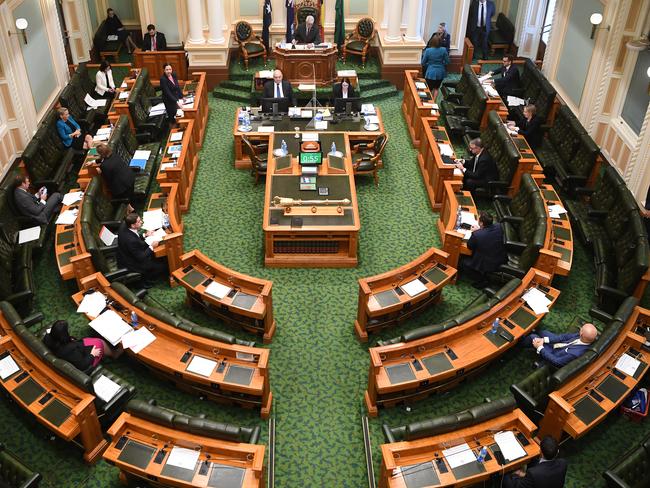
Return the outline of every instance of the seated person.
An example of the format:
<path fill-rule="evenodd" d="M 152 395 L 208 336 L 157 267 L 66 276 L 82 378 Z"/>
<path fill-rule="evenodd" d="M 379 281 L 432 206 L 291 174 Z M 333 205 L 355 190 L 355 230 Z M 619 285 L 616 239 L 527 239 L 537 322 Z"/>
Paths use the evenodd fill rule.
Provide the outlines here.
<path fill-rule="evenodd" d="M 107 36 L 116 35 L 119 41 L 124 43 L 127 48 L 128 53 L 131 54 L 133 50 L 137 48 L 129 32 L 124 27 L 122 23 L 112 8 L 107 8 L 107 17 L 105 20 L 105 24 Z"/>
<path fill-rule="evenodd" d="M 494 78 L 494 87 L 502 98 L 506 99 L 508 95 L 511 95 L 515 89 L 520 87 L 520 78 L 519 71 L 513 64 L 514 57 L 508 54 L 504 56 L 502 61 L 503 66 L 489 73 L 493 75 L 501 75 Z"/>
<path fill-rule="evenodd" d="M 524 117 L 518 123 L 518 133 L 524 136 L 529 145 L 533 149 L 535 149 L 541 145 L 543 137 L 542 121 L 541 118 L 536 115 L 536 106 L 532 104 L 524 106 L 523 113 Z"/>
<path fill-rule="evenodd" d="M 140 235 L 139 231 L 142 226 L 143 222 L 139 215 L 135 213 L 131 213 L 126 216 L 124 221 L 120 226 L 118 233 L 118 238 L 117 261 L 120 268 L 125 268 L 132 272 L 140 273 L 143 277 L 145 281 L 144 287 L 151 287 L 151 280 L 168 275 L 167 264 L 157 259 L 154 254 L 154 249 L 160 242 L 154 241 L 150 246 L 145 242 L 144 237 L 148 237 L 153 234 L 153 231 L 147 231 L 144 235 Z"/>
<path fill-rule="evenodd" d="M 463 190 L 473 191 L 477 188 L 482 187 L 487 187 L 488 181 L 494 181 L 499 179 L 499 174 L 496 164 L 491 156 L 484 146 L 480 138 L 476 138 L 470 141 L 469 150 L 472 155 L 472 159 L 459 159 L 455 161 L 456 167 L 463 172 Z"/>
<path fill-rule="evenodd" d="M 560 488 L 564 487 L 565 480 L 567 469 L 567 460 L 557 457 L 559 453 L 559 446 L 556 440 L 550 436 L 545 436 L 540 443 L 541 453 L 541 458 L 530 463 L 525 470 L 520 469 L 505 475 L 503 482 L 504 488 Z"/>
<path fill-rule="evenodd" d="M 76 150 L 87 150 L 93 146 L 93 138 L 88 134 L 83 133 L 79 125 L 70 114 L 67 108 L 63 107 L 58 109 L 60 119 L 56 121 L 57 130 L 64 146 L 68 148 L 72 148 Z"/>
<path fill-rule="evenodd" d="M 100 338 L 89 337 L 78 340 L 70 336 L 67 321 L 63 320 L 58 320 L 53 325 L 43 339 L 43 343 L 59 358 L 64 360 L 70 363 L 78 369 L 85 372 L 90 370 L 96 367 L 104 356 L 115 358 L 119 357 L 124 350 L 120 348 L 113 350 L 107 342 Z"/>
<path fill-rule="evenodd" d="M 335 83 L 333 86 L 333 99 L 342 98 L 352 98 L 356 97 L 354 89 L 352 86 L 349 78 L 345 77 L 340 83 Z"/>
<path fill-rule="evenodd" d="M 155 25 L 149 24 L 147 27 L 147 33 L 143 37 L 143 51 L 163 51 L 167 49 L 166 40 L 165 35 L 161 32 L 156 31 Z"/>
<path fill-rule="evenodd" d="M 479 226 L 472 228 L 472 234 L 468 242 L 468 247 L 472 252 L 472 256 L 463 256 L 459 266 L 461 274 L 472 275 L 476 281 L 473 286 L 476 288 L 482 288 L 488 285 L 486 275 L 497 270 L 503 264 L 507 262 L 507 255 L 504 242 L 503 230 L 500 223 L 494 223 L 491 215 L 486 212 L 482 212 L 479 217 Z"/>
<path fill-rule="evenodd" d="M 102 143 L 97 146 L 97 152 L 100 157 L 98 161 L 100 166 L 99 171 L 110 191 L 113 199 L 128 199 L 129 203 L 132 203 L 135 179 L 135 172 L 124 162 L 120 158 L 117 154 L 113 153 L 112 149 L 106 144 Z M 131 206 L 130 211 L 134 210 Z"/>
<path fill-rule="evenodd" d="M 112 99 L 115 95 L 115 85 L 112 73 L 111 64 L 107 61 L 103 59 L 96 74 L 96 85 L 95 89 L 96 95 L 101 98 Z"/>
<path fill-rule="evenodd" d="M 14 181 L 14 199 L 15 205 L 20 214 L 24 216 L 30 217 L 37 223 L 43 225 L 47 225 L 53 214 L 57 213 L 61 207 L 62 197 L 60 193 L 56 192 L 48 196 L 47 191 L 45 187 L 40 188 L 35 194 L 29 192 L 31 182 L 28 176 L 24 175 L 17 175 Z"/>
<path fill-rule="evenodd" d="M 316 44 L 320 44 L 321 43 L 319 27 L 314 25 L 314 18 L 312 15 L 308 15 L 305 20 L 305 22 L 298 25 L 294 34 L 294 43 L 296 42 L 300 44 L 306 44 L 311 47 Z"/>
<path fill-rule="evenodd" d="M 288 98 L 291 104 L 295 106 L 295 100 L 291 84 L 283 79 L 283 74 L 281 70 L 276 69 L 273 74 L 273 81 L 270 80 L 265 83 L 263 94 L 264 98 Z"/>
<path fill-rule="evenodd" d="M 534 347 L 543 360 L 555 367 L 559 368 L 567 364 L 572 360 L 580 356 L 587 350 L 597 337 L 598 332 L 595 326 L 591 323 L 585 323 L 577 333 L 555 334 L 549 331 L 543 330 L 538 334 L 533 333 L 526 337 L 522 341 L 522 345 Z"/>

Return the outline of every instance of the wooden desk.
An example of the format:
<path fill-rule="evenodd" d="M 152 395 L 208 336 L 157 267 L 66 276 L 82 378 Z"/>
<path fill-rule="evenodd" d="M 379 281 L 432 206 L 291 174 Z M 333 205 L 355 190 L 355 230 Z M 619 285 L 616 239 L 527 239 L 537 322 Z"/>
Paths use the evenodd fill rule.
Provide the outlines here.
<path fill-rule="evenodd" d="M 95 396 L 84 391 L 48 365 L 23 342 L 19 335 L 15 333 L 5 317 L 0 313 L 0 329 L 2 333 L 0 340 L 0 359 L 10 355 L 19 367 L 19 371 L 0 382 L 15 403 L 28 412 L 40 423 L 59 437 L 68 442 L 78 439 L 84 451 L 83 460 L 91 465 L 97 462 L 109 443 L 103 438 L 94 402 Z"/>
<path fill-rule="evenodd" d="M 60 275 L 63 280 L 70 280 L 75 278 L 73 265 L 70 260 L 79 253 L 77 237 L 75 230 L 75 224 L 70 225 L 55 225 L 55 255 L 58 269 Z M 81 201 L 68 205 L 63 205 L 61 209 L 60 213 L 73 209 L 79 209 L 81 205 Z M 81 188 L 70 189 L 69 193 L 81 191 Z"/>
<path fill-rule="evenodd" d="M 485 110 L 480 124 L 480 128 L 483 129 L 487 126 L 489 112 L 496 111 L 501 119 L 501 120 L 506 121 L 508 114 L 508 110 L 500 95 L 492 96 L 486 92 L 488 91 L 483 90 L 486 96 L 488 97 Z M 480 72 L 480 65 L 478 66 L 472 66 L 474 74 L 477 78 L 476 81 L 482 87 L 478 78 L 477 71 Z"/>
<path fill-rule="evenodd" d="M 405 79 L 404 84 L 403 101 L 401 106 L 402 111 L 413 146 L 416 148 L 420 148 L 421 121 L 422 117 L 433 117 L 437 120 L 437 110 L 434 109 L 435 102 L 424 78 L 419 76 L 419 70 L 404 70 Z"/>
<path fill-rule="evenodd" d="M 272 395 L 270 389 L 268 368 L 269 350 L 259 348 L 228 344 L 193 334 L 168 324 L 133 305 L 116 291 L 100 272 L 83 279 L 81 290 L 73 296 L 74 303 L 79 304 L 83 298 L 83 292 L 91 288 L 104 294 L 108 301 L 114 301 L 109 307 L 120 315 L 125 321 L 130 322 L 130 311 L 135 311 L 138 317 L 139 326 L 148 328 L 156 337 L 154 341 L 137 354 L 127 348 L 127 353 L 150 370 L 155 375 L 173 383 L 178 389 L 209 398 L 214 401 L 237 404 L 246 408 L 260 408 L 263 419 L 268 417 L 272 403 Z M 193 355 L 216 361 L 224 370 L 214 369 L 208 377 L 187 371 L 187 367 Z"/>
<path fill-rule="evenodd" d="M 487 481 L 493 475 L 498 475 L 503 472 L 518 469 L 540 455 L 540 449 L 533 436 L 536 429 L 535 424 L 525 416 L 521 410 L 517 409 L 484 422 L 452 432 L 412 441 L 398 442 L 381 445 L 382 463 L 379 488 L 407 488 L 407 478 L 413 477 L 416 471 L 431 483 L 426 486 L 437 487 L 457 487 L 468 486 Z M 494 432 L 509 431 L 523 434 L 529 444 L 520 446 L 527 452 L 525 456 L 510 462 L 503 466 L 499 465 L 494 456 Z M 482 446 L 487 446 L 492 458 L 480 464 L 476 462 L 453 470 L 441 452 L 445 450 L 466 442 L 476 455 Z M 440 466 L 444 466 L 445 472 L 441 472 Z"/>
<path fill-rule="evenodd" d="M 435 211 L 441 210 L 443 199 L 445 194 L 444 187 L 444 182 L 448 180 L 462 182 L 463 176 L 459 169 L 458 171 L 453 164 L 445 164 L 440 153 L 439 144 L 448 144 L 453 148 L 446 130 L 443 126 L 438 126 L 439 120 L 437 117 L 422 117 L 420 122 L 421 132 L 421 138 L 418 155 L 418 161 L 423 180 L 429 199 L 431 207 Z M 453 154 L 451 159 L 455 159 L 455 154 Z"/>
<path fill-rule="evenodd" d="M 575 439 L 583 436 L 605 419 L 607 415 L 614 411 L 637 386 L 647 372 L 650 361 L 650 351 L 642 347 L 645 341 L 643 329 L 650 325 L 650 311 L 637 306 L 611 345 L 599 356 L 593 360 L 577 375 L 549 395 L 549 401 L 540 426 L 539 437 L 551 435 L 560 440 L 565 433 Z M 634 375 L 630 376 L 615 369 L 618 359 L 626 353 L 641 361 Z"/>
<path fill-rule="evenodd" d="M 206 72 L 192 72 L 192 79 L 185 82 L 183 89 L 184 94 L 194 93 L 194 102 L 192 106 L 184 106 L 182 110 L 184 114 L 182 118 L 194 120 L 194 127 L 193 132 L 196 145 L 198 149 L 202 148 L 205 136 L 209 114 L 208 91 L 206 81 Z"/>
<path fill-rule="evenodd" d="M 447 265 L 448 254 L 435 248 L 431 248 L 413 261 L 400 267 L 382 274 L 367 278 L 359 278 L 359 292 L 357 318 L 354 324 L 355 333 L 361 342 L 366 342 L 370 333 L 406 320 L 441 300 L 442 296 L 442 287 L 456 279 L 456 269 Z M 426 287 L 426 291 L 411 297 L 408 293 L 404 292 L 400 286 L 417 279 Z"/>
<path fill-rule="evenodd" d="M 223 475 L 219 476 L 219 469 L 228 468 L 231 475 L 236 469 L 242 477 L 241 488 L 259 488 L 263 487 L 265 446 L 232 442 L 193 434 L 164 426 L 128 413 L 124 411 L 107 432 L 113 438 L 103 457 L 106 461 L 120 469 L 120 480 L 124 482 L 141 480 L 146 481 L 147 485 L 183 487 L 198 486 L 204 487 L 235 486 L 230 484 L 220 485 L 225 481 Z M 199 450 L 200 454 L 192 476 L 181 479 L 189 470 L 166 465 L 169 454 L 174 447 Z M 157 456 L 163 449 L 166 453 L 158 463 L 154 462 Z"/>
<path fill-rule="evenodd" d="M 273 77 L 263 76 L 263 74 L 266 75 L 261 71 L 256 71 L 254 75 L 254 87 L 257 92 L 262 91 L 265 83 L 273 79 Z M 358 75 L 350 76 L 341 76 L 337 70 L 336 76 L 331 83 L 337 83 L 342 82 L 344 78 L 348 78 L 352 87 L 353 87 L 356 93 L 359 93 L 359 88 Z M 272 73 L 274 70 L 267 70 Z M 313 83 L 313 79 L 311 82 L 305 82 L 308 83 Z"/>
<path fill-rule="evenodd" d="M 161 192 L 152 194 L 148 203 L 147 210 L 162 209 L 168 216 L 170 225 L 169 230 L 173 233 L 183 233 L 184 226 L 178 196 L 179 192 L 177 183 L 171 183 L 167 184 L 161 184 Z"/>
<path fill-rule="evenodd" d="M 210 259 L 198 250 L 194 250 L 181 256 L 181 267 L 173 271 L 172 275 L 176 282 L 186 288 L 188 305 L 197 306 L 210 314 L 218 317 L 226 322 L 240 327 L 254 333 L 262 334 L 265 343 L 270 342 L 275 331 L 276 325 L 273 315 L 272 292 L 272 282 L 248 276 L 230 269 Z M 221 299 L 206 292 L 207 285 L 214 281 L 230 288 L 230 293 Z"/>
<path fill-rule="evenodd" d="M 526 305 L 522 297 L 528 288 L 535 287 L 546 294 L 551 301 L 551 308 L 561 292 L 549 287 L 551 276 L 532 267 L 511 294 L 489 310 L 470 320 L 437 334 L 408 342 L 370 348 L 370 365 L 368 387 L 365 393 L 365 403 L 370 416 L 377 416 L 379 406 L 391 406 L 416 400 L 435 392 L 447 390 L 474 374 L 511 348 L 524 336 L 534 329 L 545 314 L 536 314 Z M 498 334 L 492 334 L 490 328 L 496 318 L 502 319 Z"/>
<path fill-rule="evenodd" d="M 95 146 L 93 155 L 89 152 L 87 153 L 83 163 L 80 168 L 77 175 L 77 183 L 82 190 L 85 190 L 93 177 L 100 174 L 98 161 L 100 157 L 96 152 L 96 146 L 102 143 L 109 144 L 110 141 L 113 134 L 113 129 L 118 123 L 120 116 L 116 114 L 113 114 L 108 117 L 107 123 L 102 125 L 100 129 L 112 129 L 105 140 L 94 139 L 94 144 Z M 107 188 L 103 181 L 102 181 L 104 189 L 108 189 Z"/>
<path fill-rule="evenodd" d="M 467 246 L 468 238 L 465 238 L 465 234 L 456 229 L 456 221 L 459 208 L 463 211 L 470 212 L 478 221 L 478 212 L 470 191 L 461 191 L 462 181 L 452 180 L 443 181 L 444 195 L 440 212 L 440 217 L 438 221 L 438 229 L 443 249 L 449 255 L 448 260 L 448 264 L 457 268 L 459 260 L 461 255 L 472 255 L 471 251 Z"/>
<path fill-rule="evenodd" d="M 273 51 L 276 62 L 276 68 L 282 71 L 283 75 L 283 79 L 293 83 L 307 83 L 312 84 L 315 82 L 317 86 L 325 86 L 331 84 L 336 77 L 336 63 L 338 55 L 337 47 L 334 43 L 331 47 L 323 49 L 320 48 L 316 49 L 286 49 L 276 46 Z"/>
<path fill-rule="evenodd" d="M 152 85 L 158 87 L 160 84 L 160 78 L 163 74 L 163 65 L 167 63 L 171 64 L 176 74 L 179 81 L 188 80 L 188 74 L 186 52 L 182 50 L 148 51 L 143 51 L 138 48 L 133 51 L 133 63 L 136 68 L 146 68 L 150 74 Z"/>

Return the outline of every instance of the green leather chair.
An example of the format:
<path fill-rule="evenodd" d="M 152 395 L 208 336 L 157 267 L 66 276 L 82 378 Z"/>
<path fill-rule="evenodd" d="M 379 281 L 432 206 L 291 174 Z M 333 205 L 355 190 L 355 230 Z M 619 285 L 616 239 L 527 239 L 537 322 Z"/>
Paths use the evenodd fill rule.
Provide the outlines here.
<path fill-rule="evenodd" d="M 249 60 L 258 57 L 262 57 L 265 65 L 267 61 L 267 51 L 266 47 L 263 43 L 261 37 L 255 34 L 250 24 L 245 21 L 241 20 L 236 23 L 234 31 L 235 37 L 239 47 L 240 57 L 244 62 L 245 69 L 248 70 Z"/>
<path fill-rule="evenodd" d="M 618 460 L 607 470 L 602 475 L 606 482 L 608 488 L 646 488 L 650 487 L 650 478 L 647 473 L 650 473 L 650 436 L 647 436 L 639 445 L 634 447 Z"/>
<path fill-rule="evenodd" d="M 515 26 L 504 13 L 499 13 L 496 20 L 495 27 L 490 30 L 488 37 L 488 41 L 491 53 L 494 54 L 496 49 L 503 49 L 503 55 L 510 53 L 514 41 L 515 31 Z"/>
<path fill-rule="evenodd" d="M 25 464 L 14 454 L 7 450 L 4 444 L 0 444 L 0 487 L 15 488 L 35 488 L 39 485 L 42 478 L 40 473 L 34 471 Z"/>
<path fill-rule="evenodd" d="M 20 245 L 6 240 L 5 236 L 0 236 L 0 299 L 9 302 L 23 314 L 29 313 L 33 306 L 33 299 L 35 291 L 35 285 L 33 277 L 32 251 L 32 247 Z"/>
<path fill-rule="evenodd" d="M 342 49 L 343 62 L 347 62 L 347 58 L 350 54 L 360 56 L 362 63 L 362 67 L 364 66 L 369 52 L 370 44 L 375 35 L 375 24 L 372 18 L 365 17 L 359 20 L 356 25 L 354 31 L 349 34 L 345 37 Z"/>
<path fill-rule="evenodd" d="M 158 115 L 150 116 L 149 112 L 151 108 L 156 100 L 152 96 L 148 80 L 148 74 L 144 68 L 132 88 L 128 101 L 129 112 L 135 129 L 135 137 L 142 143 L 161 141 L 163 138 L 168 127 L 167 119 L 165 113 Z"/>

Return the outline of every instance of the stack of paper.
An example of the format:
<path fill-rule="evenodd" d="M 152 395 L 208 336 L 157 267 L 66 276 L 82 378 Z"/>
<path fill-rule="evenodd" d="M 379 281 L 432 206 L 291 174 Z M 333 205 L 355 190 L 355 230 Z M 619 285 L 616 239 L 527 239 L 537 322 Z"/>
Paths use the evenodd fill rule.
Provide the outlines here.
<path fill-rule="evenodd" d="M 538 289 L 532 286 L 522 297 L 522 298 L 537 315 L 549 312 L 548 306 L 551 304 L 551 300 L 547 298 L 545 294 Z"/>
<path fill-rule="evenodd" d="M 165 171 L 169 169 L 169 168 L 173 168 L 177 166 L 176 162 L 174 161 L 171 162 L 161 163 L 160 168 L 161 171 Z"/>
<path fill-rule="evenodd" d="M 172 158 L 179 158 L 182 151 L 182 145 L 180 144 L 176 144 L 178 145 L 173 145 L 168 147 L 167 152 Z"/>
<path fill-rule="evenodd" d="M 163 240 L 165 238 L 166 234 L 165 230 L 161 228 L 155 230 L 153 234 L 145 238 L 145 240 L 146 244 L 150 246 L 155 242 L 159 242 Z"/>
<path fill-rule="evenodd" d="M 186 369 L 188 371 L 202 376 L 209 377 L 217 366 L 217 362 L 200 356 L 192 356 L 192 358 Z"/>
<path fill-rule="evenodd" d="M 106 296 L 100 292 L 95 291 L 95 292 L 84 295 L 84 297 L 78 307 L 77 312 L 85 314 L 93 318 L 97 318 L 106 307 Z"/>
<path fill-rule="evenodd" d="M 356 77 L 357 75 L 356 70 L 350 69 L 352 70 L 338 70 L 337 72 L 337 76 L 342 78 L 345 77 Z"/>
<path fill-rule="evenodd" d="M 312 91 L 316 90 L 316 85 L 314 84 L 307 84 L 301 83 L 300 85 L 299 83 L 298 90 L 301 91 Z"/>
<path fill-rule="evenodd" d="M 81 200 L 83 196 L 83 191 L 76 191 L 74 192 L 70 192 L 63 196 L 63 200 L 62 201 L 63 205 L 68 206 L 69 206 Z"/>
<path fill-rule="evenodd" d="M 419 279 L 415 279 L 405 284 L 401 285 L 400 284 L 400 288 L 406 292 L 409 296 L 413 297 L 423 292 L 427 291 L 426 287 Z"/>
<path fill-rule="evenodd" d="M 482 84 L 486 81 L 492 77 L 493 76 L 489 73 L 486 73 L 478 78 L 481 84 Z"/>
<path fill-rule="evenodd" d="M 463 175 L 463 171 L 460 169 L 456 167 L 455 167 L 453 171 L 453 174 L 456 176 L 461 176 Z"/>
<path fill-rule="evenodd" d="M 164 114 L 166 111 L 164 103 L 160 103 L 151 107 L 149 111 L 149 116 L 154 116 Z"/>
<path fill-rule="evenodd" d="M 89 323 L 89 326 L 98 333 L 112 345 L 115 346 L 119 343 L 124 335 L 133 331 L 130 325 L 125 322 L 114 310 L 107 310 Z"/>
<path fill-rule="evenodd" d="M 379 124 L 379 117 L 376 115 L 368 115 L 365 117 L 366 123 L 371 124 Z"/>
<path fill-rule="evenodd" d="M 183 137 L 184 131 L 180 131 L 176 132 L 173 132 L 170 136 L 169 140 L 171 141 L 169 142 L 177 142 L 181 141 Z"/>
<path fill-rule="evenodd" d="M 443 450 L 442 454 L 447 461 L 451 469 L 477 461 L 475 454 L 467 443 L 464 443 L 452 448 Z"/>
<path fill-rule="evenodd" d="M 557 204 L 553 204 L 553 205 L 548 206 L 549 214 L 550 217 L 554 219 L 558 219 L 563 214 L 567 213 L 566 209 L 561 205 Z"/>
<path fill-rule="evenodd" d="M 301 118 L 310 118 L 314 115 L 313 114 L 312 110 L 308 110 L 300 109 L 300 113 L 299 114 Z"/>
<path fill-rule="evenodd" d="M 101 107 L 106 105 L 107 99 L 94 99 L 90 94 L 86 94 L 85 98 L 84 99 L 85 103 L 90 107 L 94 108 Z"/>
<path fill-rule="evenodd" d="M 10 354 L 0 360 L 0 377 L 3 381 L 15 373 L 20 370 L 20 368 Z"/>
<path fill-rule="evenodd" d="M 56 222 L 57 225 L 70 225 L 75 223 L 78 213 L 78 209 L 69 209 L 61 213 L 57 219 Z"/>
<path fill-rule="evenodd" d="M 22 244 L 34 241 L 39 239 L 40 235 L 40 226 L 31 227 L 26 229 L 20 230 L 18 234 L 18 244 Z"/>
<path fill-rule="evenodd" d="M 205 292 L 206 293 L 219 299 L 223 299 L 233 289 L 229 287 L 220 283 L 213 281 L 206 287 Z"/>
<path fill-rule="evenodd" d="M 487 95 L 491 97 L 498 97 L 499 95 L 496 89 L 490 85 L 482 85 Z"/>
<path fill-rule="evenodd" d="M 263 133 L 270 133 L 274 132 L 274 126 L 261 126 L 259 127 L 258 128 L 258 132 Z"/>
<path fill-rule="evenodd" d="M 138 328 L 137 330 L 132 330 L 126 334 L 121 339 L 122 345 L 124 349 L 130 349 L 137 354 L 139 353 L 156 339 L 155 335 L 150 332 L 148 328 L 143 326 Z"/>
<path fill-rule="evenodd" d="M 164 213 L 161 208 L 156 210 L 146 211 L 143 214 L 143 223 L 142 228 L 146 230 L 155 230 L 159 229 L 163 227 L 164 217 Z"/>
<path fill-rule="evenodd" d="M 94 137 L 93 136 L 93 141 L 97 142 L 100 141 L 104 141 L 108 140 L 111 134 L 111 128 L 109 127 L 103 127 L 99 129 L 98 129 Z"/>
<path fill-rule="evenodd" d="M 105 226 L 103 226 L 100 230 L 99 236 L 101 241 L 107 246 L 111 246 L 114 244 L 115 240 L 118 236 Z"/>
<path fill-rule="evenodd" d="M 142 170 L 144 169 L 149 158 L 151 154 L 151 150 L 136 150 L 130 162 L 130 167 L 134 167 Z"/>
<path fill-rule="evenodd" d="M 314 122 L 314 128 L 317 130 L 327 130 L 328 124 L 328 122 L 323 120 L 318 121 L 318 120 Z"/>
<path fill-rule="evenodd" d="M 450 144 L 444 143 L 438 143 L 439 151 L 442 156 L 454 157 L 453 156 L 454 154 L 453 149 Z"/>
<path fill-rule="evenodd" d="M 615 366 L 615 368 L 629 376 L 634 376 L 641 362 L 628 354 L 626 353 L 619 358 Z"/>
<path fill-rule="evenodd" d="M 427 88 L 427 87 L 426 83 L 420 81 L 416 81 L 415 84 L 416 88 L 419 90 L 426 90 Z"/>
<path fill-rule="evenodd" d="M 273 78 L 273 70 L 262 70 L 258 72 L 259 79 L 260 78 L 265 78 L 269 79 Z"/>
<path fill-rule="evenodd" d="M 182 101 L 184 107 L 188 107 L 190 108 L 193 106 L 194 102 L 194 96 L 192 95 L 190 96 L 184 97 Z"/>
<path fill-rule="evenodd" d="M 471 238 L 472 234 L 472 230 L 460 229 L 457 231 L 463 234 L 463 240 L 468 240 Z"/>
<path fill-rule="evenodd" d="M 466 224 L 470 226 L 478 226 L 478 222 L 474 214 L 470 212 L 466 211 L 461 211 L 461 224 Z"/>
<path fill-rule="evenodd" d="M 513 96 L 507 96 L 507 104 L 511 107 L 517 106 L 521 106 L 525 104 L 525 100 L 521 98 Z"/>
<path fill-rule="evenodd" d="M 319 141 L 319 134 L 315 132 L 303 132 L 302 135 L 302 142 L 314 142 Z"/>
<path fill-rule="evenodd" d="M 361 109 L 361 113 L 366 114 L 376 114 L 376 110 L 373 104 L 362 104 Z"/>
<path fill-rule="evenodd" d="M 517 440 L 513 431 L 504 431 L 503 432 L 499 432 L 494 435 L 494 439 L 501 451 L 505 459 L 509 462 L 520 458 L 526 456 L 526 452 Z"/>
<path fill-rule="evenodd" d="M 116 383 L 106 376 L 101 374 L 100 377 L 95 381 L 93 385 L 94 389 L 96 395 L 105 402 L 109 402 L 121 388 L 119 384 Z"/>
<path fill-rule="evenodd" d="M 195 450 L 174 446 L 171 451 L 166 463 L 168 465 L 190 470 L 194 470 L 196 466 L 200 454 L 200 450 Z"/>

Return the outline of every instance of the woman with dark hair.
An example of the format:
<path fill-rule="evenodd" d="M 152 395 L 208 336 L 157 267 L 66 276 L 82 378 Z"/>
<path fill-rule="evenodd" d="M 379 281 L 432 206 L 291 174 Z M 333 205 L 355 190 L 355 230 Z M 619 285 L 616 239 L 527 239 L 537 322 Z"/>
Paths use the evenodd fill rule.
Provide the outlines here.
<path fill-rule="evenodd" d="M 434 103 L 437 98 L 439 88 L 446 75 L 446 67 L 449 63 L 449 55 L 445 48 L 440 46 L 440 36 L 434 36 L 430 42 L 430 46 L 424 51 L 421 62 L 424 70 L 425 68 L 424 76 L 431 91 Z"/>
<path fill-rule="evenodd" d="M 112 99 L 115 95 L 115 83 L 113 79 L 112 71 L 110 63 L 104 59 L 100 65 L 99 69 L 96 74 L 96 82 L 95 93 L 101 98 Z"/>
<path fill-rule="evenodd" d="M 122 23 L 112 8 L 107 8 L 107 18 L 105 19 L 105 23 L 107 36 L 116 35 L 120 41 L 124 43 L 127 48 L 128 53 L 131 54 L 133 50 L 137 47 L 131 37 L 129 32 L 125 29 Z"/>
<path fill-rule="evenodd" d="M 163 65 L 163 73 L 160 79 L 160 87 L 162 91 L 162 99 L 166 109 L 167 117 L 168 121 L 172 126 L 175 125 L 175 117 L 178 109 L 182 109 L 182 104 L 183 94 L 176 75 L 173 71 L 172 67 L 168 62 Z"/>
<path fill-rule="evenodd" d="M 67 321 L 61 320 L 57 320 L 53 325 L 48 333 L 44 336 L 43 341 L 46 346 L 58 357 L 72 364 L 78 369 L 82 371 L 86 371 L 97 366 L 104 356 L 115 358 L 121 355 L 121 351 L 114 351 L 110 347 L 103 339 L 90 337 L 78 340 L 70 336 Z"/>
<path fill-rule="evenodd" d="M 333 85 L 333 99 L 342 98 L 354 98 L 356 95 L 353 87 L 349 78 L 348 77 L 344 77 L 341 82 Z"/>

